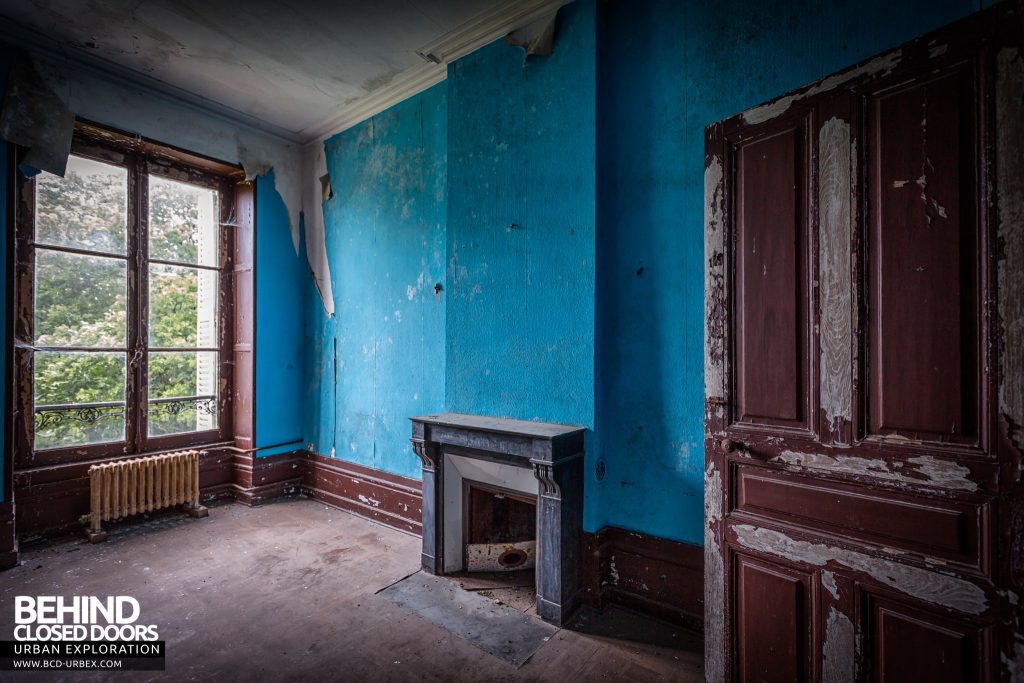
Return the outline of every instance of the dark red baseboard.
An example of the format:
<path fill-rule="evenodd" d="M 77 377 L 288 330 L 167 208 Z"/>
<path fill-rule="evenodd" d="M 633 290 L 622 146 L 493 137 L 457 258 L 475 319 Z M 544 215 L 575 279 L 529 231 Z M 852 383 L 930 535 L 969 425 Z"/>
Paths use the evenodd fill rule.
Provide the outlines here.
<path fill-rule="evenodd" d="M 703 631 L 703 548 L 612 527 L 607 527 L 596 533 L 584 533 L 583 544 L 585 596 L 590 604 L 600 609 L 611 602 L 696 631 Z"/>
<path fill-rule="evenodd" d="M 392 474 L 340 460 L 312 454 L 306 454 L 305 471 L 302 481 L 302 492 L 312 498 L 352 512 L 392 527 L 419 535 L 422 531 L 421 481 Z"/>
<path fill-rule="evenodd" d="M 233 494 L 235 499 L 243 504 L 251 506 L 298 493 L 306 463 L 304 450 L 265 457 L 255 457 L 252 453 L 235 455 L 232 460 L 234 469 Z"/>
<path fill-rule="evenodd" d="M 259 458 L 251 453 L 241 454 L 222 448 L 208 450 L 200 462 L 200 487 L 204 501 L 232 498 L 246 505 L 254 505 L 302 493 L 310 497 L 404 531 L 419 534 L 421 530 L 420 482 L 351 463 L 299 451 Z M 80 517 L 88 513 L 90 496 L 88 472 L 91 461 L 38 468 L 16 472 L 14 478 L 15 499 L 17 503 L 16 530 L 22 538 L 49 536 L 81 529 Z M 14 535 L 14 522 L 4 526 L 4 511 L 10 508 L 9 514 L 14 520 L 14 505 L 0 505 L 0 562 L 6 549 L 3 534 L 8 527 Z"/>

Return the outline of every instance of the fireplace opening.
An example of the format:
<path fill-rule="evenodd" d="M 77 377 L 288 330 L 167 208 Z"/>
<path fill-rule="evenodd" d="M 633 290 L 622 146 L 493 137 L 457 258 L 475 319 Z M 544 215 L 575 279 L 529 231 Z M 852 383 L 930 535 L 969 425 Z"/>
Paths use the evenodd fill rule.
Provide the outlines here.
<path fill-rule="evenodd" d="M 537 527 L 536 520 L 536 496 L 476 481 L 463 479 L 464 523 L 464 566 L 466 572 L 511 572 L 533 569 L 536 564 Z"/>

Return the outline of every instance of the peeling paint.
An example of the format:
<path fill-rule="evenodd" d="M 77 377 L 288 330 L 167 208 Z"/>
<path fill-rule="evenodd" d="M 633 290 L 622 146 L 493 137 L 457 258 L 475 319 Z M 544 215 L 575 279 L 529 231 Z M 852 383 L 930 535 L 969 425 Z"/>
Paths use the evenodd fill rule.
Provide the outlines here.
<path fill-rule="evenodd" d="M 833 117 L 822 126 L 819 135 L 819 202 L 820 224 L 819 255 L 821 368 L 820 401 L 828 428 L 836 434 L 844 421 L 849 421 L 853 403 L 853 286 L 851 266 L 852 243 L 851 206 L 851 151 L 850 126 L 846 121 Z"/>
<path fill-rule="evenodd" d="M 725 359 L 723 350 L 718 347 L 718 340 L 723 338 L 724 322 L 715 317 L 726 295 L 724 227 L 721 223 L 724 209 L 724 176 L 721 158 L 716 155 L 708 163 L 704 176 L 704 238 L 705 280 L 704 373 L 706 398 L 725 398 Z"/>
<path fill-rule="evenodd" d="M 747 525 L 733 526 L 739 544 L 749 549 L 783 558 L 792 562 L 801 562 L 820 567 L 832 562 L 866 574 L 883 584 L 920 600 L 969 614 L 978 615 L 986 611 L 988 603 L 985 593 L 979 586 L 959 578 L 881 558 L 877 558 L 854 551 L 822 544 L 796 540 L 774 530 Z"/>
<path fill-rule="evenodd" d="M 303 187 L 302 211 L 306 252 L 306 258 L 326 314 L 331 317 L 334 313 L 334 299 L 331 276 L 326 247 L 325 222 L 323 208 L 323 189 L 320 178 L 328 174 L 326 163 L 326 152 L 322 142 L 306 148 L 303 155 Z"/>
<path fill-rule="evenodd" d="M 821 573 L 821 581 L 822 585 L 829 593 L 834 598 L 838 600 L 840 597 L 835 579 L 834 573 L 830 571 L 824 570 Z"/>
<path fill-rule="evenodd" d="M 852 621 L 844 614 L 840 612 L 834 606 L 829 608 L 829 613 L 826 624 L 825 638 L 822 645 L 822 683 L 844 683 L 855 680 L 855 631 Z"/>
<path fill-rule="evenodd" d="M 1013 683 L 1018 683 L 1024 680 L 1024 642 L 1020 633 L 1016 635 L 1013 645 L 1013 649 L 1010 656 L 1005 653 L 1001 653 L 1000 657 L 1004 667 L 1007 679 Z"/>
<path fill-rule="evenodd" d="M 997 56 L 996 97 L 996 155 L 999 258 L 998 265 L 998 309 L 1002 340 L 999 397 L 1000 411 L 1010 425 L 1009 437 L 1016 448 L 1024 449 L 1024 370 L 1024 156 L 1020 153 L 1024 146 L 1024 99 L 1020 96 L 1024 89 L 1024 55 L 1016 48 L 1003 48 Z"/>
<path fill-rule="evenodd" d="M 978 487 L 977 483 L 969 479 L 970 469 L 950 460 L 941 460 L 931 456 L 917 456 L 908 458 L 906 463 L 897 462 L 890 466 L 885 460 L 853 456 L 795 452 L 786 450 L 772 460 L 803 468 L 857 476 L 867 476 L 879 479 L 911 484 L 925 484 L 950 489 L 969 491 L 976 491 Z"/>
<path fill-rule="evenodd" d="M 704 530 L 704 551 L 705 573 L 704 581 L 705 651 L 705 680 L 709 683 L 717 683 L 725 680 L 725 628 L 724 563 L 720 546 L 715 533 L 721 521 L 722 499 L 722 478 L 713 463 L 709 463 L 705 471 L 704 484 L 705 515 Z"/>
<path fill-rule="evenodd" d="M 809 97 L 832 90 L 850 81 L 864 76 L 887 75 L 900 63 L 902 56 L 901 50 L 896 50 L 873 59 L 856 68 L 831 76 L 821 80 L 802 91 L 779 99 L 773 102 L 755 107 L 743 113 L 742 117 L 745 123 L 753 125 L 770 120 L 788 111 L 792 104 Z"/>

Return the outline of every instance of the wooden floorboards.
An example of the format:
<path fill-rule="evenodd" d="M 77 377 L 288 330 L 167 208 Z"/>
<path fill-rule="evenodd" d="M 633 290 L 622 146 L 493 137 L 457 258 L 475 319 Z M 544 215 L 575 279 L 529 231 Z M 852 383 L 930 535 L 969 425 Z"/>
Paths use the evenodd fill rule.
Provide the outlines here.
<path fill-rule="evenodd" d="M 427 680 L 448 681 L 703 680 L 701 640 L 669 627 L 612 607 L 604 614 L 586 613 L 577 630 L 561 629 L 519 669 L 380 597 L 375 592 L 420 569 L 420 539 L 311 500 L 298 499 L 252 508 L 230 503 L 212 507 L 210 518 L 197 520 L 169 514 L 132 527 L 112 527 L 108 542 L 94 546 L 76 538 L 22 549 L 22 565 L 0 574 L 0 614 L 12 615 L 15 595 L 132 595 L 141 605 L 140 623 L 156 624 L 167 645 L 167 679 L 237 679 L 244 676 L 270 680 Z M 1 619 L 0 639 L 11 639 L 12 619 Z M 124 680 L 157 680 L 159 675 L 138 671 Z M 109 676 L 93 674 L 79 680 L 102 680 Z"/>

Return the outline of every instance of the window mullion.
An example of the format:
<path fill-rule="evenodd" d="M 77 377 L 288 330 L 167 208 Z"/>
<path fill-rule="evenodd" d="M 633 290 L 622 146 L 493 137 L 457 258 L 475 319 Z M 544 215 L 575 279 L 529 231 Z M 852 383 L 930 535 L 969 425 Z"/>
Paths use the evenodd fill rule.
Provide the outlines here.
<path fill-rule="evenodd" d="M 147 295 L 146 238 L 148 184 L 140 158 L 136 156 L 131 159 L 129 170 L 130 176 L 129 224 L 131 232 L 128 242 L 128 260 L 130 289 L 128 299 L 128 330 L 129 368 L 126 390 L 126 439 L 128 452 L 139 452 L 144 450 L 146 429 L 145 420 L 147 359 L 146 354 L 146 322 L 148 307 Z"/>

